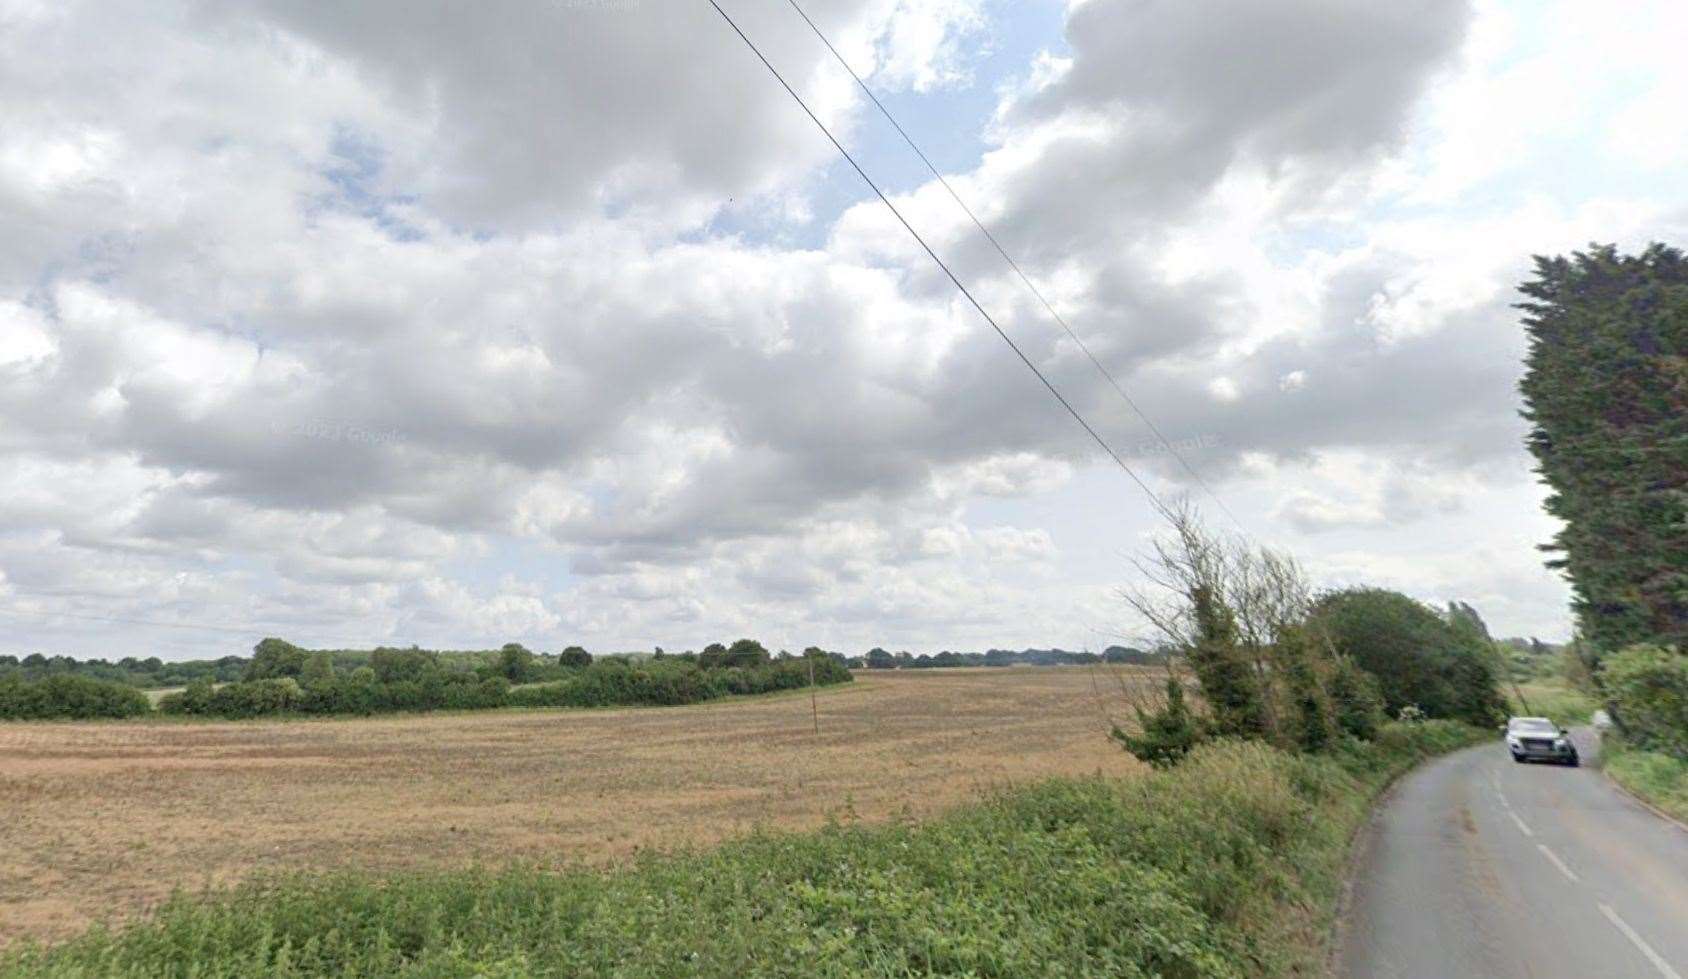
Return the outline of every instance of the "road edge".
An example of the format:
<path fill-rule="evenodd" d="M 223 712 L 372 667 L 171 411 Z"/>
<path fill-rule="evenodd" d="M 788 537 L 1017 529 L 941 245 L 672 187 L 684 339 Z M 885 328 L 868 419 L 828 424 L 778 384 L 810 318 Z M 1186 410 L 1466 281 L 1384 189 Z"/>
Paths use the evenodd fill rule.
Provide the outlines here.
<path fill-rule="evenodd" d="M 1368 812 L 1349 838 L 1343 880 L 1338 890 L 1330 931 L 1327 937 L 1324 961 L 1325 975 L 1338 978 L 1347 942 L 1351 936 L 1351 915 L 1359 872 L 1370 842 L 1375 836 L 1384 806 L 1406 778 L 1432 764 L 1438 763 L 1464 751 L 1482 748 L 1491 742 L 1481 741 L 1421 761 L 1396 773 L 1368 800 Z"/>

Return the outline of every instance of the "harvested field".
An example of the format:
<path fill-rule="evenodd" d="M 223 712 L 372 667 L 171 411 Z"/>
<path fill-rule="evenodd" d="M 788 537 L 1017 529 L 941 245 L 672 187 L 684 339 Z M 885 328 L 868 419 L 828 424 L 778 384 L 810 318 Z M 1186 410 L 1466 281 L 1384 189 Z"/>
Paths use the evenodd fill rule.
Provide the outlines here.
<path fill-rule="evenodd" d="M 516 711 L 242 723 L 0 724 L 0 815 L 6 831 L 0 853 L 0 945 L 22 937 L 61 938 L 102 917 L 130 916 L 179 888 L 229 882 L 258 871 L 351 867 L 379 869 L 478 862 L 615 860 L 641 848 L 711 842 L 761 826 L 803 829 L 832 818 L 873 820 L 923 816 L 994 786 L 1058 774 L 1125 773 L 1137 764 L 1107 738 L 1093 685 L 1114 682 L 1081 667 L 874 673 L 819 693 L 821 735 L 814 735 L 808 695 L 733 700 L 679 708 L 588 711 Z"/>

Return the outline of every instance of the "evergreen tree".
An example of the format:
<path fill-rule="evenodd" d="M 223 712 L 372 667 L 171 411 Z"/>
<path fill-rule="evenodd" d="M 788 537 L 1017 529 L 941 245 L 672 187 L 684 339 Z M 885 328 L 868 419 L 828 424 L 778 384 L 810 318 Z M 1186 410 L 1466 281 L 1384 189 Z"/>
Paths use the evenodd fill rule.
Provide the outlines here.
<path fill-rule="evenodd" d="M 1165 705 L 1159 710 L 1150 712 L 1138 707 L 1137 712 L 1141 734 L 1132 734 L 1116 726 L 1112 730 L 1112 736 L 1137 758 L 1157 768 L 1170 767 L 1183 757 L 1204 738 L 1200 723 L 1187 707 L 1181 682 L 1169 676 L 1165 686 Z"/>
<path fill-rule="evenodd" d="M 1656 244 L 1637 255 L 1620 255 L 1613 246 L 1598 246 L 1570 257 L 1536 258 L 1536 277 L 1520 286 L 1530 347 L 1521 389 L 1532 426 L 1528 441 L 1542 477 L 1552 490 L 1545 507 L 1566 525 L 1546 549 L 1561 555 L 1549 564 L 1565 571 L 1583 633 L 1601 654 L 1638 642 L 1688 644 L 1688 262 L 1681 251 Z"/>
<path fill-rule="evenodd" d="M 1196 586 L 1191 595 L 1196 625 L 1196 640 L 1188 654 L 1189 662 L 1199 681 L 1202 694 L 1211 710 L 1215 732 L 1220 735 L 1252 738 L 1264 736 L 1268 729 L 1263 696 L 1255 673 L 1240 647 L 1235 615 L 1214 590 L 1206 586 Z"/>

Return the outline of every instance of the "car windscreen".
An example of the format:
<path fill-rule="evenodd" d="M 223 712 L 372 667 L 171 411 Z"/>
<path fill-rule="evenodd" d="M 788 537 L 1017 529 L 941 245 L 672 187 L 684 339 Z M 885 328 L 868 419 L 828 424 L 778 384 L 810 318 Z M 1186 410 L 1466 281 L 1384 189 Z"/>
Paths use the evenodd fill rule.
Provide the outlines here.
<path fill-rule="evenodd" d="M 1535 733 L 1557 733 L 1557 728 L 1549 722 L 1537 721 L 1520 721 L 1514 723 L 1513 728 L 1514 732 Z"/>

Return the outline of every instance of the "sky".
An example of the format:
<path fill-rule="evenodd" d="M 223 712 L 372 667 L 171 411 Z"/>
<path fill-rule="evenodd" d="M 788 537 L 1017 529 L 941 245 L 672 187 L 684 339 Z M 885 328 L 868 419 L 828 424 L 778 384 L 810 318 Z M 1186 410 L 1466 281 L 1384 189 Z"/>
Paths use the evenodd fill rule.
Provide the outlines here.
<path fill-rule="evenodd" d="M 948 282 L 706 0 L 377 0 L 356 4 L 286 0 L 0 0 L 0 488 L 0 652 L 179 658 L 240 654 L 267 634 L 314 646 L 689 648 L 746 635 L 789 649 L 1095 648 L 1144 636 L 1117 596 L 1158 525 L 1148 502 Z M 1296 554 L 1320 588 L 1368 583 L 1477 606 L 1497 635 L 1568 636 L 1567 590 L 1536 548 L 1555 533 L 1524 446 L 1517 385 L 1525 343 L 1512 303 L 1535 254 L 1688 239 L 1687 7 L 1675 2 L 1056 0 L 807 0 L 804 6 L 1174 449 L 1169 452 L 1030 294 L 785 1 L 720 1 L 1052 383 L 1161 497 L 1188 494 L 1214 527 Z"/>

